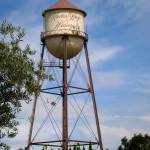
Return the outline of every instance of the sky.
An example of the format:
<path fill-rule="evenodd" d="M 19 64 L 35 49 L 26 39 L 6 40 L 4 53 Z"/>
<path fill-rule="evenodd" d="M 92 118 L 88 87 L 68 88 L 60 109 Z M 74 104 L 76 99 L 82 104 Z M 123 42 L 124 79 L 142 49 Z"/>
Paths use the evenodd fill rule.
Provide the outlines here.
<path fill-rule="evenodd" d="M 69 1 L 88 13 L 85 19 L 85 26 L 87 26 L 89 39 L 88 44 L 89 56 L 91 67 L 95 92 L 97 103 L 97 107 L 99 115 L 101 130 L 104 149 L 108 148 L 111 150 L 116 150 L 122 137 L 126 136 L 127 138 L 131 138 L 135 133 L 150 134 L 150 66 L 149 68 L 150 60 L 150 10 L 149 12 L 150 4 L 150 0 L 79 0 L 81 1 L 73 0 Z M 41 45 L 40 44 L 40 34 L 43 30 L 43 22 L 42 11 L 58 1 L 56 0 L 33 0 L 35 1 L 27 0 L 14 0 L 8 1 L 4 0 L 0 0 L 0 21 L 6 19 L 14 25 L 23 27 L 26 31 L 26 36 L 22 45 L 30 44 L 31 48 L 37 51 L 35 58 L 35 61 L 39 61 Z M 26 145 L 28 137 L 29 123 L 28 118 L 31 114 L 32 108 L 32 103 L 28 105 L 23 104 L 22 111 L 18 117 L 18 121 L 20 122 L 19 129 L 19 133 L 15 139 L 4 140 L 10 144 L 13 150 Z M 85 111 L 88 115 L 89 119 L 93 121 L 93 117 L 88 113 L 93 110 L 90 101 Z M 80 103 L 83 105 L 82 99 Z M 37 104 L 39 108 L 41 104 Z M 75 116 L 71 116 L 72 120 Z M 55 116 L 58 120 L 59 117 Z"/>

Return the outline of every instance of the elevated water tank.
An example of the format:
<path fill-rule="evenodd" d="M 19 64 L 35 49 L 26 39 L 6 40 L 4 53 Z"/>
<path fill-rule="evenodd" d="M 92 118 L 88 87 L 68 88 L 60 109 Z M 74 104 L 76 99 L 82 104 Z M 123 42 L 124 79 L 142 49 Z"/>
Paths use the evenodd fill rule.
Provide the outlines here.
<path fill-rule="evenodd" d="M 67 40 L 67 58 L 69 59 L 75 57 L 81 50 L 83 46 L 84 41 L 87 37 L 86 33 L 84 31 L 84 17 L 86 16 L 86 12 L 85 12 L 77 7 L 67 0 L 61 0 L 55 4 L 47 9 L 43 11 L 44 23 L 44 30 L 43 37 L 45 41 L 47 49 L 48 49 L 51 54 L 55 57 L 60 58 L 58 59 L 63 59 L 64 53 L 63 54 L 64 47 L 63 36 L 66 35 L 67 35 L 68 39 Z"/>

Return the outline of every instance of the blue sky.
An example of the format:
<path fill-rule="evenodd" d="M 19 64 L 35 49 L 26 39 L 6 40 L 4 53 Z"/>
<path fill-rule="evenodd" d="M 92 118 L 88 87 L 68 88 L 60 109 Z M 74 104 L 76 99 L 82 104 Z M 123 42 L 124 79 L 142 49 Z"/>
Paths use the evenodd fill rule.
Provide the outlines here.
<path fill-rule="evenodd" d="M 69 1 L 73 3 L 88 13 L 84 23 L 88 28 L 89 39 L 88 46 L 91 65 L 95 92 L 99 114 L 104 148 L 110 148 L 111 150 L 115 150 L 120 143 L 120 139 L 125 136 L 129 138 L 135 133 L 146 133 L 150 134 L 150 66 L 149 68 L 150 60 L 150 10 L 149 12 L 150 4 L 150 0 L 79 0 L 81 1 L 74 0 Z M 38 50 L 35 59 L 39 61 L 40 43 L 40 34 L 43 29 L 43 19 L 41 13 L 44 9 L 57 2 L 57 0 L 49 1 L 51 0 L 38 0 L 34 1 L 24 0 L 10 0 L 12 1 L 1 0 L 0 7 L 0 21 L 6 19 L 15 25 L 19 25 L 25 29 L 27 33 L 23 45 L 29 43 L 33 49 Z M 20 116 L 25 119 L 18 120 L 21 122 L 19 127 L 20 131 L 19 135 L 13 140 L 6 141 L 11 144 L 13 150 L 15 150 L 25 144 L 27 140 L 29 123 L 27 121 L 32 109 L 32 104 L 29 106 L 24 105 L 23 110 Z"/>

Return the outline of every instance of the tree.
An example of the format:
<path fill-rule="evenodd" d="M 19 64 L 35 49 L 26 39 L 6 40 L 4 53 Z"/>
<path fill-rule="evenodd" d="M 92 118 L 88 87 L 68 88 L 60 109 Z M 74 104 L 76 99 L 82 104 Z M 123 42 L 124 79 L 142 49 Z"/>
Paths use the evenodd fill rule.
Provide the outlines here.
<path fill-rule="evenodd" d="M 92 146 L 91 141 L 89 145 L 89 150 L 92 150 Z"/>
<path fill-rule="evenodd" d="M 74 143 L 73 150 L 77 150 L 76 145 Z"/>
<path fill-rule="evenodd" d="M 80 144 L 78 142 L 77 144 L 77 148 L 75 149 L 80 150 L 82 150 L 80 148 Z"/>
<path fill-rule="evenodd" d="M 3 143 L 2 140 L 4 138 L 11 138 L 15 137 L 18 132 L 17 127 L 19 123 L 19 122 L 15 120 L 16 116 L 17 113 L 21 111 L 21 102 L 24 101 L 28 104 L 31 100 L 30 96 L 34 94 L 38 94 L 39 88 L 36 83 L 36 76 L 40 73 L 34 69 L 34 63 L 32 59 L 31 58 L 35 53 L 35 51 L 31 50 L 30 46 L 26 45 L 24 49 L 21 48 L 20 43 L 25 35 L 25 31 L 20 27 L 15 27 L 10 23 L 6 22 L 8 21 L 3 21 L 0 26 L 0 149 L 6 149 L 4 150 L 10 149 L 10 147 Z"/>
<path fill-rule="evenodd" d="M 129 140 L 125 137 L 121 139 L 121 144 L 118 148 L 117 150 L 150 150 L 150 136 L 146 134 L 147 135 L 137 134 L 139 135 L 134 134 L 134 136 Z"/>
<path fill-rule="evenodd" d="M 83 145 L 83 150 L 85 150 L 85 147 Z"/>

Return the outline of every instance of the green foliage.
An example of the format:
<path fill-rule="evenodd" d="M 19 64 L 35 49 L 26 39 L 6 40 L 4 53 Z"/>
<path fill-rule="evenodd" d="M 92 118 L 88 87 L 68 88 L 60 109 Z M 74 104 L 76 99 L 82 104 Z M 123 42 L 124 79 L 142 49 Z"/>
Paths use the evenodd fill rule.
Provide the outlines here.
<path fill-rule="evenodd" d="M 10 146 L 7 145 L 3 143 L 0 143 L 0 150 L 10 150 Z M 4 149 L 1 149 L 2 148 Z"/>
<path fill-rule="evenodd" d="M 23 148 L 19 148 L 18 150 L 27 150 L 27 147 Z"/>
<path fill-rule="evenodd" d="M 31 58 L 35 53 L 35 51 L 31 50 L 29 45 L 26 45 L 24 49 L 20 48 L 20 43 L 25 35 L 25 31 L 20 27 L 15 27 L 10 23 L 6 22 L 8 21 L 3 21 L 0 26 L 0 149 L 10 149 L 10 147 L 3 143 L 2 144 L 2 139 L 5 138 L 11 138 L 15 137 L 18 132 L 17 127 L 19 123 L 15 120 L 17 112 L 21 111 L 21 101 L 24 101 L 28 103 L 31 101 L 30 96 L 34 94 L 38 94 L 41 87 L 37 86 L 37 80 L 36 82 L 37 77 L 41 77 L 42 79 L 41 71 L 36 71 L 34 68 L 34 63 L 32 59 Z"/>
<path fill-rule="evenodd" d="M 129 140 L 125 137 L 121 139 L 121 144 L 118 148 L 117 150 L 150 150 L 150 136 L 146 134 L 146 135 L 143 136 L 142 134 L 137 134 L 139 135 L 134 134 L 134 136 Z"/>
<path fill-rule="evenodd" d="M 46 146 L 43 146 L 42 150 L 48 150 L 48 145 L 44 145 Z M 52 147 L 51 150 L 53 150 Z"/>
<path fill-rule="evenodd" d="M 73 150 L 77 150 L 75 143 L 73 149 Z"/>
<path fill-rule="evenodd" d="M 92 150 L 92 146 L 91 141 L 89 145 L 89 150 Z"/>
<path fill-rule="evenodd" d="M 77 143 L 77 150 L 82 150 L 80 149 L 80 145 L 81 144 Z"/>
<path fill-rule="evenodd" d="M 80 143 L 76 143 L 78 144 L 74 144 L 73 149 L 74 150 L 80 150 L 85 150 L 85 147 L 83 145 L 83 149 L 82 148 L 80 145 Z M 92 147 L 92 143 L 90 142 L 87 148 L 89 149 L 87 150 L 93 150 Z M 68 149 L 71 150 L 71 147 Z"/>

